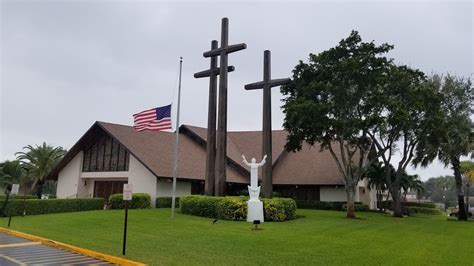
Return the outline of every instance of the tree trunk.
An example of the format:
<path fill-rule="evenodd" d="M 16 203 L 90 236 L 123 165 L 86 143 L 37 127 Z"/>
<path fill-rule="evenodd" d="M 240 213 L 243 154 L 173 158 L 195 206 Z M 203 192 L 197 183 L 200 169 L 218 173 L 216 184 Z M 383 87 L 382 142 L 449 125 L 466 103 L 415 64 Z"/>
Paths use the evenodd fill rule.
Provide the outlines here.
<path fill-rule="evenodd" d="M 24 192 L 23 207 L 23 218 L 26 214 L 26 204 L 27 188 L 26 184 L 25 182 L 24 188 Z"/>
<path fill-rule="evenodd" d="M 394 212 L 393 215 L 395 217 L 399 217 L 399 218 L 403 217 L 403 211 L 400 194 L 401 194 L 400 190 L 396 188 L 391 188 L 390 191 L 391 195 L 392 193 L 393 211 Z"/>
<path fill-rule="evenodd" d="M 42 192 L 44 181 L 45 180 L 41 180 L 37 182 L 36 194 L 39 200 L 40 199 L 41 199 Z"/>
<path fill-rule="evenodd" d="M 470 187 L 470 180 L 467 180 L 466 184 L 465 201 L 467 215 L 469 216 L 469 211 L 470 203 L 469 199 Z"/>
<path fill-rule="evenodd" d="M 346 217 L 349 218 L 353 219 L 356 218 L 355 213 L 355 187 L 351 184 L 350 186 L 346 187 L 347 201 L 347 213 Z"/>
<path fill-rule="evenodd" d="M 461 221 L 466 221 L 467 219 L 466 206 L 465 208 L 464 197 L 462 179 L 462 175 L 460 169 L 460 158 L 455 156 L 451 157 L 451 162 L 453 167 L 455 180 L 456 190 L 457 194 L 459 211 L 458 214 L 458 220 Z"/>
<path fill-rule="evenodd" d="M 378 190 L 377 191 L 377 196 L 378 208 L 381 213 L 383 213 L 383 205 L 382 207 L 383 202 L 383 198 L 382 191 Z"/>

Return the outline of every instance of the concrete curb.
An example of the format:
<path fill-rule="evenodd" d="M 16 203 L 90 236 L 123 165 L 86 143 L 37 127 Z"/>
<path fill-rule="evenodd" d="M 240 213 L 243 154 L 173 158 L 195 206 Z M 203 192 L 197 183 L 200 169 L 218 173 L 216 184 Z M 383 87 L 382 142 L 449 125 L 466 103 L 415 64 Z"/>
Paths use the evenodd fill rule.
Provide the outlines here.
<path fill-rule="evenodd" d="M 120 265 L 141 266 L 145 266 L 146 264 L 114 256 L 74 246 L 60 242 L 40 237 L 17 231 L 1 227 L 0 228 L 0 232 L 6 233 L 15 236 L 37 242 L 39 242 L 45 245 L 74 252 L 91 257 L 97 259 L 102 260 Z"/>

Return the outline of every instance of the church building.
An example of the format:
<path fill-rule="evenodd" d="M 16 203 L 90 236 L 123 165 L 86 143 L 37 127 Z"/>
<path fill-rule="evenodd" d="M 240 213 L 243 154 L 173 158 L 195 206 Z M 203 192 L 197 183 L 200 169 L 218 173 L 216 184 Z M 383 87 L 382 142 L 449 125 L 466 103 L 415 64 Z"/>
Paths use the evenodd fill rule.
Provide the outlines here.
<path fill-rule="evenodd" d="M 52 171 L 47 178 L 57 180 L 57 198 L 68 198 L 107 197 L 113 194 L 122 192 L 123 184 L 128 183 L 132 184 L 134 193 L 149 193 L 154 206 L 156 197 L 171 197 L 172 190 L 174 133 L 161 131 L 147 131 L 137 132 L 133 127 L 97 121 L 78 141 Z M 287 133 L 283 130 L 274 130 L 272 134 L 273 157 L 273 189 L 284 197 L 305 200 L 334 201 L 346 201 L 343 179 L 329 151 L 320 151 L 320 147 L 304 144 L 302 150 L 296 153 L 284 151 Z M 179 129 L 180 134 L 179 149 L 179 160 L 177 182 L 177 196 L 204 193 L 204 187 L 206 156 L 206 143 L 207 129 L 183 124 Z M 241 190 L 246 190 L 250 182 L 250 173 L 248 168 L 242 161 L 242 154 L 249 159 L 253 157 L 261 161 L 261 131 L 236 131 L 227 133 L 227 195 L 237 195 Z M 367 183 L 364 179 L 359 183 L 355 200 L 375 208 L 376 200 L 375 191 L 368 188 Z"/>

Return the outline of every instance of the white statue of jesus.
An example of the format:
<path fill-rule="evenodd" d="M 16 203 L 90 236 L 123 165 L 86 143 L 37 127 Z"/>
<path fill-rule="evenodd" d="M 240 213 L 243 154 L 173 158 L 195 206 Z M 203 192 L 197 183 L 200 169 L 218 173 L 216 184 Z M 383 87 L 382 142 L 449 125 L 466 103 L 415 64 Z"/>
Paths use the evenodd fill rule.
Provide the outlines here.
<path fill-rule="evenodd" d="M 249 187 L 248 185 L 250 200 L 247 202 L 248 206 L 247 221 L 250 222 L 258 221 L 262 222 L 264 221 L 263 212 L 263 203 L 259 199 L 260 190 L 260 186 L 258 186 L 258 168 L 262 166 L 266 163 L 266 154 L 260 163 L 257 163 L 255 158 L 252 158 L 250 163 L 247 161 L 244 155 L 242 155 L 243 161 L 246 165 L 250 167 L 250 174 L 251 183 Z"/>
<path fill-rule="evenodd" d="M 250 167 L 251 171 L 251 176 L 250 174 L 251 180 L 251 187 L 256 188 L 258 187 L 258 168 L 264 165 L 266 161 L 266 157 L 268 157 L 265 155 L 260 163 L 256 163 L 256 159 L 254 158 L 251 159 L 251 163 L 249 163 L 246 159 L 244 155 L 242 155 L 243 161 L 246 165 Z"/>

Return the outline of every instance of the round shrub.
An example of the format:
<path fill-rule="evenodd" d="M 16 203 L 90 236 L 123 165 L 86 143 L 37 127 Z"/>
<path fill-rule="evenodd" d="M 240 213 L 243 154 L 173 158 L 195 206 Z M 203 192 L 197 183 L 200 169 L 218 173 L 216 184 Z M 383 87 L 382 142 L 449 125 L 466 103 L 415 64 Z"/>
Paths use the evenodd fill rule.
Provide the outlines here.
<path fill-rule="evenodd" d="M 220 201 L 221 197 L 215 197 L 196 195 L 192 195 L 190 196 L 184 196 L 180 198 L 179 205 L 182 213 L 187 214 L 198 216 L 208 217 L 213 218 L 217 218 L 217 203 Z"/>
<path fill-rule="evenodd" d="M 246 219 L 247 211 L 247 203 L 239 198 L 228 197 L 221 200 L 217 203 L 216 209 L 217 217 L 218 219 L 229 220 L 244 220 Z"/>
<path fill-rule="evenodd" d="M 181 212 L 185 214 L 227 220 L 246 220 L 247 210 L 247 205 L 248 197 L 216 197 L 208 196 L 192 195 L 190 196 L 184 196 L 180 198 L 180 204 Z M 294 219 L 296 215 L 296 204 L 293 199 L 279 198 L 274 198 L 272 199 L 263 199 L 265 221 L 282 221 Z"/>
<path fill-rule="evenodd" d="M 132 199 L 128 207 L 131 209 L 142 209 L 151 208 L 151 198 L 149 194 L 145 193 L 133 193 L 132 195 Z M 124 209 L 125 207 L 125 203 L 123 200 L 123 194 L 114 194 L 109 197 L 109 208 L 112 209 Z"/>

